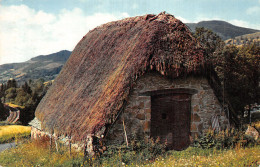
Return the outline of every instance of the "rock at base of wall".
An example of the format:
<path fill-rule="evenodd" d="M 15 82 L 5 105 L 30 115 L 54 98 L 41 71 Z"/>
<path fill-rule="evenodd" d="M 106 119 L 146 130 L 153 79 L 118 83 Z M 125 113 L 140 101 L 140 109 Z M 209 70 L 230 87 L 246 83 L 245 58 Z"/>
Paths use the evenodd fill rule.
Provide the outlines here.
<path fill-rule="evenodd" d="M 254 127 L 250 126 L 249 125 L 245 133 L 246 135 L 251 137 L 255 139 L 256 141 L 259 137 L 259 133 Z"/>

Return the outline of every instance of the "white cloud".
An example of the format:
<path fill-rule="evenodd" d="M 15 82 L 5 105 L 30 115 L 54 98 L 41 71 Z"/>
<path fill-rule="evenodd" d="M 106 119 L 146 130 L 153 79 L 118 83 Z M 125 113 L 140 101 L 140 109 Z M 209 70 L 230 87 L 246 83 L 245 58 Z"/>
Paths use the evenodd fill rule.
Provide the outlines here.
<path fill-rule="evenodd" d="M 234 19 L 236 20 L 229 20 L 228 22 L 234 25 L 247 28 L 251 28 L 260 30 L 260 23 L 250 24 L 250 23 L 243 20 L 238 20 Z"/>
<path fill-rule="evenodd" d="M 246 10 L 246 12 L 249 16 L 250 15 L 260 14 L 260 6 L 253 6 L 255 7 L 251 7 Z"/>
<path fill-rule="evenodd" d="M 175 16 L 175 18 L 176 18 L 183 22 L 184 23 L 190 23 L 190 20 L 184 18 L 180 16 Z"/>
<path fill-rule="evenodd" d="M 202 15 L 200 15 L 195 18 L 195 23 L 202 21 L 216 20 L 224 20 L 219 17 L 218 16 L 210 17 Z"/>
<path fill-rule="evenodd" d="M 74 8 L 73 10 L 62 10 L 56 15 L 44 12 L 45 11 L 36 11 L 24 5 L 16 6 L 0 6 L 0 64 L 25 61 L 37 55 L 44 55 L 56 52 L 65 49 L 72 50 L 82 37 L 90 30 L 101 24 L 111 21 L 130 16 L 126 13 L 109 14 L 107 13 L 96 13 L 87 17 L 82 10 L 78 8 Z"/>
<path fill-rule="evenodd" d="M 237 19 L 233 20 L 230 20 L 229 22 L 234 25 L 242 27 L 249 27 L 249 23 L 245 21 L 241 20 L 235 20 Z"/>

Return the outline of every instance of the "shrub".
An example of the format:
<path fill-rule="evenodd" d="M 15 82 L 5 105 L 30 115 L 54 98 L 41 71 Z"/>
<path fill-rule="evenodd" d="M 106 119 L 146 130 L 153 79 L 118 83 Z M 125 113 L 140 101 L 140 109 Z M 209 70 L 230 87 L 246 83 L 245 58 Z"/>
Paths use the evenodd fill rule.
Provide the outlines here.
<path fill-rule="evenodd" d="M 219 132 L 214 131 L 210 129 L 209 128 L 208 132 L 194 140 L 193 146 L 205 149 L 212 148 L 214 147 L 218 149 L 228 149 L 238 147 L 243 147 L 252 146 L 258 143 L 260 141 L 255 141 L 253 138 L 246 136 L 244 131 L 233 129 L 229 129 L 223 130 Z"/>
<path fill-rule="evenodd" d="M 131 163 L 132 162 L 144 163 L 146 161 L 154 161 L 158 156 L 163 155 L 166 151 L 166 145 L 164 144 L 160 144 L 160 140 L 159 139 L 155 140 L 151 139 L 147 139 L 147 140 L 138 141 L 134 140 L 130 143 L 128 147 L 125 145 L 112 145 L 107 147 L 107 151 L 106 151 L 100 156 L 98 160 L 100 164 L 109 164 L 118 163 L 118 165 L 126 164 L 126 165 Z"/>

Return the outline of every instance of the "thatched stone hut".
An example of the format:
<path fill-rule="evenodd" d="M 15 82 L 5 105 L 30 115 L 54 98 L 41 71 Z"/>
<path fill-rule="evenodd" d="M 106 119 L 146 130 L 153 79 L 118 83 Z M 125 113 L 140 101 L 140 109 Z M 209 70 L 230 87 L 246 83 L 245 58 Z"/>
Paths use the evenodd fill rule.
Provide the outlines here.
<path fill-rule="evenodd" d="M 135 138 L 160 137 L 162 141 L 167 141 L 169 147 L 178 150 L 182 150 L 189 146 L 192 136 L 201 134 L 211 127 L 216 128 L 224 128 L 230 125 L 223 107 L 224 102 L 220 92 L 218 81 L 215 72 L 205 67 L 204 52 L 199 43 L 192 35 L 187 26 L 170 14 L 161 13 L 157 15 L 148 15 L 130 18 L 105 24 L 94 29 L 86 34 L 77 45 L 54 83 L 37 108 L 36 115 L 40 122 L 41 127 L 32 129 L 32 136 L 47 134 L 57 136 L 69 137 L 75 143 L 83 143 L 87 140 L 92 141 L 94 137 L 101 138 L 109 144 L 125 142 L 124 127 L 129 140 Z M 88 145 L 88 151 L 92 149 L 91 145 Z"/>

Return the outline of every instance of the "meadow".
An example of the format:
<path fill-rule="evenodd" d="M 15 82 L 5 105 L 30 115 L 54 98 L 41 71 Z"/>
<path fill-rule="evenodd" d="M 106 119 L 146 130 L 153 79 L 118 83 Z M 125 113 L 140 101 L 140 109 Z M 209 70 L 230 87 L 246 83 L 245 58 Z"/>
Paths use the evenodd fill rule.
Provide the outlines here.
<path fill-rule="evenodd" d="M 31 127 L 19 125 L 3 125 L 5 126 L 0 126 L 0 144 L 3 143 L 7 143 L 13 141 L 13 140 L 22 138 L 29 137 L 31 132 Z"/>
<path fill-rule="evenodd" d="M 83 153 L 79 153 L 72 151 L 71 153 L 65 148 L 59 148 L 58 152 L 54 147 L 51 151 L 48 146 L 41 143 L 33 142 L 26 140 L 24 143 L 15 148 L 0 153 L 0 165 L 9 167 L 22 166 L 69 166 L 77 167 L 88 166 L 152 166 L 156 167 L 167 166 L 233 166 L 254 166 L 258 167 L 260 164 L 260 145 L 248 148 L 237 147 L 233 149 L 223 150 L 218 150 L 214 148 L 206 149 L 191 147 L 183 151 L 168 151 L 161 155 L 159 155 L 150 159 L 142 159 L 150 153 L 144 150 L 139 152 L 135 151 L 123 152 L 125 151 L 120 150 L 110 156 L 105 156 L 89 158 L 89 157 L 84 158 Z"/>
<path fill-rule="evenodd" d="M 74 150 L 69 151 L 68 147 L 58 142 L 56 146 L 54 144 L 51 148 L 48 140 L 44 141 L 32 141 L 29 139 L 30 135 L 30 127 L 17 125 L 7 125 L 3 126 L 0 126 L 0 139 L 1 143 L 16 141 L 17 147 L 0 152 L 0 166 L 16 167 L 19 166 L 51 166 L 55 167 L 62 166 L 66 167 L 99 166 L 151 166 L 155 167 L 168 166 L 195 166 L 199 167 L 204 166 L 245 166 L 260 167 L 260 148 L 259 141 L 252 141 L 252 139 L 245 136 L 243 132 L 234 130 L 234 129 L 222 131 L 215 133 L 209 130 L 207 134 L 197 139 L 195 143 L 187 149 L 183 151 L 166 150 L 165 146 L 156 140 L 149 139 L 145 141 L 138 141 L 130 143 L 127 148 L 126 145 L 108 146 L 106 151 L 101 155 L 93 157 L 84 156 L 83 152 L 77 152 Z M 258 129 L 259 125 L 259 121 L 253 124 Z"/>

